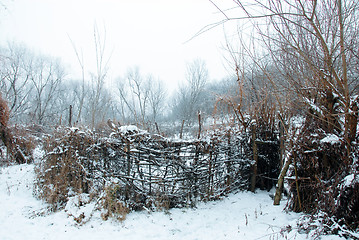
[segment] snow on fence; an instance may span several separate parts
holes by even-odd
[[[155,206],[169,208],[174,207],[193,206],[198,199],[212,200],[230,191],[249,188],[252,163],[250,135],[245,133],[239,134],[232,129],[214,132],[202,138],[189,141],[181,140],[172,140],[140,130],[135,127],[121,127],[106,137],[97,137],[94,133],[73,128],[62,129],[55,134],[45,147],[46,155],[43,162],[39,165],[37,191],[40,196],[57,204],[65,203],[68,196],[71,192],[90,193],[95,190],[103,191],[107,185],[116,185],[115,197],[119,200],[126,203],[131,209],[138,210]],[[61,189],[67,193],[54,199],[54,191],[59,192],[55,186],[68,185]]]
[[[166,207],[176,207],[188,205],[193,205],[198,198],[205,199],[215,199],[226,191],[248,187],[247,182],[249,178],[250,161],[244,156],[243,145],[239,142],[244,139],[237,138],[230,134],[226,136],[214,135],[205,140],[184,141],[180,140],[171,140],[136,129],[122,129],[112,134],[108,140],[103,142],[99,148],[103,150],[103,166],[100,170],[114,178],[122,185],[122,200],[130,200],[136,207],[140,207],[148,202],[148,196],[154,196],[162,199],[163,203],[169,205]],[[223,138],[227,138],[225,142]]]

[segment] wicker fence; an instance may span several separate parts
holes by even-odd
[[[169,208],[174,207],[193,206],[198,199],[207,200],[215,199],[226,193],[241,189],[249,189],[254,166],[253,157],[251,134],[230,129],[208,133],[199,139],[189,141],[181,140],[172,140],[140,130],[134,127],[122,127],[113,132],[107,137],[100,137],[92,132],[69,128],[62,129],[52,136],[45,147],[46,155],[38,171],[40,191],[45,186],[50,185],[49,189],[59,185],[58,181],[68,185],[65,189],[71,189],[78,192],[91,192],[93,188],[102,191],[108,185],[116,185],[115,197],[119,200],[125,202],[133,209],[141,209],[152,206],[156,203],[161,202]],[[66,196],[57,198],[65,201]],[[54,196],[53,190],[47,196]],[[264,160],[263,155],[259,154],[259,158]],[[64,173],[62,177],[57,177],[60,173]],[[260,170],[257,175],[260,177]]]
[[[205,140],[201,139],[192,141],[170,140],[157,135],[151,135],[146,132],[141,132],[137,130],[128,130],[115,132],[107,139],[102,139],[101,143],[97,145],[98,152],[101,156],[101,168],[93,168],[93,173],[100,171],[100,175],[115,179],[122,188],[120,195],[125,201],[130,200],[137,204],[140,203],[144,204],[151,197],[160,197],[166,199],[172,208],[187,205],[193,205],[197,199],[213,199],[228,191],[247,188],[249,178],[251,163],[244,150],[246,140],[237,137],[229,131],[225,134],[214,134]]]

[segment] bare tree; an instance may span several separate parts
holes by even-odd
[[[130,68],[124,77],[118,79],[118,92],[120,112],[123,121],[136,123],[147,129],[151,128],[151,123],[155,123],[159,118],[163,111],[164,107],[165,93],[162,82],[159,80],[155,80],[153,76],[149,75],[145,76],[142,75],[138,67]]]
[[[166,98],[166,94],[165,89],[162,82],[159,80],[155,80],[151,75],[148,79],[149,85],[148,83],[149,91],[149,103],[151,111],[151,118],[154,123],[158,122],[159,118],[162,113],[164,109],[164,102]]]
[[[87,92],[85,81],[85,65],[84,61],[83,52],[79,52],[71,38],[69,37],[70,40],[72,45],[77,59],[81,69],[81,86],[79,89],[75,89],[75,91],[79,105],[78,103],[78,107],[77,112],[78,112],[76,120],[78,122],[82,121],[81,120],[82,114],[84,106],[85,99]]]
[[[95,125],[98,120],[103,118],[103,114],[101,106],[101,100],[103,96],[104,90],[105,78],[106,80],[109,67],[109,63],[111,56],[106,57],[106,30],[102,37],[100,33],[96,24],[94,26],[94,39],[96,58],[96,73],[91,73],[91,78],[90,101],[89,106],[91,117],[91,126],[95,128]]]
[[[186,72],[186,83],[180,86],[174,100],[174,107],[173,111],[175,111],[177,116],[183,120],[185,120],[189,123],[195,119],[198,111],[202,110],[200,101],[203,96],[205,86],[208,80],[208,71],[204,60],[197,59],[187,65]]]
[[[129,69],[126,74],[125,78],[119,78],[118,83],[118,91],[120,99],[122,106],[122,115],[124,119],[130,120],[140,124],[145,125],[146,119],[146,106],[148,102],[148,90],[145,85],[147,85],[144,80],[143,76],[141,76],[140,72],[138,67],[134,67],[136,68]]]
[[[31,90],[29,77],[29,73],[26,68],[27,61],[31,61],[32,56],[28,50],[23,46],[18,45],[13,43],[9,43],[7,48],[1,48],[1,59],[0,63],[1,65],[0,69],[1,79],[0,85],[3,95],[7,100],[9,104],[10,119],[17,121],[21,120],[21,115],[25,113],[29,108],[29,94]]]
[[[29,78],[31,82],[33,89],[31,97],[32,97],[32,108],[30,113],[32,121],[33,121],[39,124],[43,124],[61,120],[59,119],[54,119],[53,116],[58,116],[55,101],[56,103],[58,97],[57,92],[65,76],[65,72],[59,61],[50,59],[45,57],[39,56],[27,65],[29,73]]]
[[[61,115],[64,107],[60,104],[63,99],[61,99],[61,87],[65,72],[59,60],[30,52],[26,47],[12,43],[6,48],[2,48],[2,59],[0,67],[1,83],[0,81],[1,91],[9,104],[10,120],[16,122],[27,122],[31,121],[40,124],[44,124],[60,122]]]

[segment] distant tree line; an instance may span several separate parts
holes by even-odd
[[[234,94],[235,78],[229,78],[214,82],[210,81],[207,67],[203,60],[197,59],[187,64],[186,74],[184,80],[174,92],[172,96],[169,96],[162,81],[150,74],[146,75],[141,72],[139,67],[130,68],[124,75],[113,80],[115,87],[109,87],[107,83],[108,63],[103,63],[100,42],[98,47],[97,68],[95,72],[84,73],[83,59],[78,58],[82,72],[82,79],[71,79],[67,70],[61,60],[32,52],[24,45],[12,43],[0,48],[0,90],[9,107],[10,121],[16,123],[47,125],[73,125],[77,124],[95,127],[109,119],[124,124],[135,124],[145,129],[155,130],[155,124],[166,126],[180,125],[184,121],[187,127],[197,123],[197,116],[199,112],[208,117],[215,113],[220,113],[218,105],[215,110],[217,98],[223,94]]]

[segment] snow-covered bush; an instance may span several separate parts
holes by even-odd
[[[90,132],[82,132],[77,129],[59,128],[51,135],[45,137],[43,147],[46,154],[43,160],[40,161],[36,169],[37,179],[35,190],[36,195],[52,205],[54,210],[64,207],[71,196],[77,193],[90,193],[90,189],[94,183],[89,173],[91,161],[95,160],[90,148],[94,145],[94,138]]]
[[[36,145],[33,137],[28,132],[25,127],[20,126],[16,126],[12,128],[8,127],[9,115],[9,110],[6,101],[2,97],[0,93],[0,139],[6,148],[6,162],[3,158],[0,162],[11,163],[9,162],[23,163],[28,163],[32,162],[32,152]]]
[[[290,191],[292,196],[289,203],[289,208],[295,211],[313,214],[313,216],[307,219],[313,222],[308,225],[313,226],[314,221],[331,222],[332,226],[325,228],[327,232],[336,233],[343,228],[348,228],[353,231],[358,231],[359,215],[359,180],[357,176],[359,171],[358,164],[358,145],[356,141],[351,142],[351,149],[347,149],[348,146],[343,135],[336,131],[328,132],[318,119],[307,117],[299,137],[293,151],[293,164],[289,172]],[[352,152],[348,160],[348,151]]]

